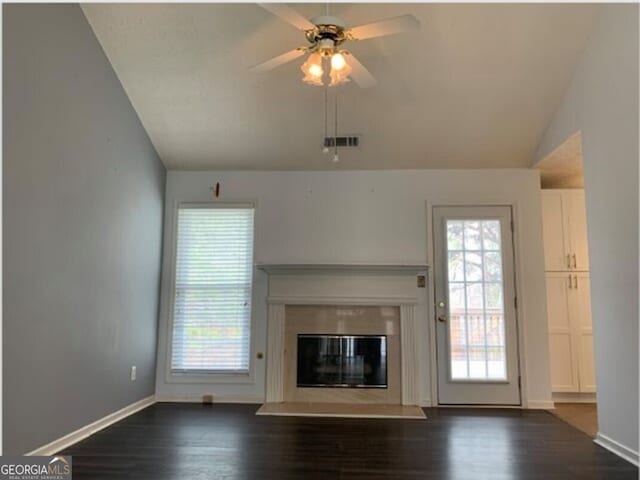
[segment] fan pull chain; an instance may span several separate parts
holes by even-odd
[[[328,135],[328,87],[326,84],[324,87],[324,134],[322,152],[326,154],[329,153],[329,147],[327,143]]]
[[[335,94],[334,123],[334,153],[333,162],[336,163],[339,161],[338,148],[337,140],[338,134],[338,96],[337,89]]]

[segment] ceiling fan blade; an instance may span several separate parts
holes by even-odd
[[[351,28],[348,32],[349,37],[358,40],[362,40],[389,35],[399,33],[420,29],[420,21],[411,14],[407,14]]]
[[[308,20],[295,10],[285,4],[263,3],[258,3],[259,6],[268,11],[274,15],[296,27],[297,29],[306,31],[315,28],[315,25]]]
[[[302,48],[298,48],[280,55],[273,58],[250,68],[249,71],[256,73],[264,73],[285,64],[298,58],[306,53],[306,49]]]
[[[374,86],[377,84],[377,80],[373,76],[362,64],[354,55],[349,52],[344,52],[348,54],[347,59],[347,63],[352,69],[350,75],[357,84],[362,88],[369,88]]]

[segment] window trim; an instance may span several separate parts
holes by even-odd
[[[166,348],[165,363],[165,382],[169,384],[204,384],[208,383],[221,384],[250,384],[255,383],[255,349],[256,333],[255,310],[255,281],[256,227],[257,201],[238,200],[236,201],[188,202],[175,201],[173,206],[171,232],[171,250],[169,262],[170,275]],[[185,207],[193,209],[201,208],[205,209],[214,208],[250,208],[254,209],[253,242],[253,270],[251,288],[251,300],[249,354],[249,372],[232,371],[228,372],[213,371],[207,372],[177,372],[172,370],[173,340],[174,311],[175,307],[177,245],[178,235],[178,213],[180,209]]]

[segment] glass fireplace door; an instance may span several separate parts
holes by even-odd
[[[354,335],[329,335],[299,334],[297,344],[297,387],[340,387],[363,388],[387,388],[387,367],[386,336]]]

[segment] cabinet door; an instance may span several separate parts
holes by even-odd
[[[552,392],[579,392],[578,366],[578,353],[575,341],[575,336],[570,317],[569,295],[571,278],[569,273],[547,273],[546,278],[550,361]]]
[[[565,238],[565,216],[563,213],[563,196],[561,191],[557,190],[542,190],[542,199],[543,231],[545,258],[545,271],[561,271],[569,269],[567,258],[568,250],[568,239]]]
[[[571,265],[573,270],[582,271],[588,271],[589,267],[587,229],[585,199],[584,190],[569,190],[563,192],[562,204],[563,206],[563,212],[566,216],[566,223],[568,230],[568,234],[564,236],[568,238],[568,249],[571,256]]]
[[[596,386],[593,349],[592,317],[590,298],[590,279],[588,273],[575,273],[573,287],[570,294],[570,316],[575,327],[579,351],[579,383],[581,392],[596,392]]]

